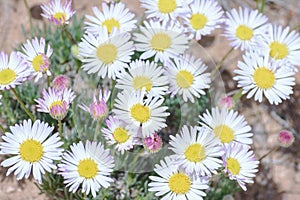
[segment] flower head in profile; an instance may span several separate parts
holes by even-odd
[[[201,120],[200,124],[212,130],[212,131],[220,142],[222,144],[229,144],[233,142],[238,142],[244,144],[249,145],[253,143],[252,137],[253,133],[250,132],[251,128],[245,120],[244,116],[238,114],[238,112],[233,110],[229,110],[225,108],[220,109],[217,107],[213,107],[210,112],[208,109],[203,115],[204,116],[199,116]]]
[[[193,104],[195,101],[195,97],[199,99],[201,95],[205,95],[205,89],[209,89],[211,81],[210,77],[210,73],[205,73],[208,67],[203,63],[201,59],[196,59],[193,55],[186,54],[175,58],[171,61],[167,62],[166,73],[169,79],[171,96],[173,96],[177,94],[183,97],[184,102],[191,101]]]
[[[64,182],[69,189],[69,191],[75,193],[81,184],[81,192],[87,194],[91,193],[94,198],[96,197],[96,193],[102,188],[108,188],[113,180],[109,176],[113,170],[114,166],[114,160],[110,153],[108,149],[104,149],[104,147],[101,143],[86,141],[85,145],[80,141],[79,143],[70,145],[70,150],[63,154],[63,158],[61,162],[58,166],[59,173],[64,177]]]
[[[37,103],[37,107],[39,112],[49,113],[51,117],[58,120],[62,120],[66,115],[69,109],[71,103],[74,99],[76,96],[72,90],[67,88],[62,91],[58,92],[54,89],[52,88],[48,88],[48,92],[46,89],[43,89],[42,94],[42,98],[34,99]]]
[[[102,131],[106,140],[109,145],[113,145],[116,144],[115,148],[123,154],[124,152],[129,150],[133,148],[134,145],[139,144],[138,140],[136,137],[137,133],[129,129],[128,128],[126,123],[120,120],[115,117],[110,116],[106,121],[107,128],[103,128]]]
[[[206,196],[206,193],[202,191],[209,188],[208,184],[208,180],[205,178],[200,178],[199,176],[195,176],[188,174],[183,170],[178,167],[169,157],[165,157],[165,159],[160,161],[160,164],[156,164],[154,170],[157,174],[157,176],[151,176],[149,177],[151,181],[148,185],[149,185],[149,191],[155,192],[155,196],[159,197],[166,200],[176,200],[180,199],[185,200],[203,200],[203,196]]]
[[[224,146],[225,152],[224,156],[222,157],[224,164],[225,168],[225,172],[228,173],[230,179],[233,180],[237,180],[238,184],[239,184],[245,192],[247,189],[245,184],[248,183],[253,183],[253,179],[256,175],[255,174],[258,170],[259,161],[254,157],[254,153],[253,152],[248,145],[245,145],[237,143],[232,143],[229,145]]]
[[[252,10],[245,8],[239,7],[239,9],[233,9],[226,13],[227,18],[225,20],[226,27],[225,28],[225,36],[231,41],[230,45],[236,49],[240,48],[242,51],[247,50],[254,49],[261,46],[263,44],[259,44],[260,39],[267,33],[267,24],[268,18],[261,13],[257,10]]]
[[[72,0],[66,0],[64,4],[63,4],[61,0],[52,0],[49,4],[45,4],[41,5],[42,11],[44,12],[40,15],[47,19],[51,21],[52,23],[56,25],[60,25],[69,24],[69,22],[72,17],[75,13],[76,11],[72,9]]]
[[[8,158],[1,163],[1,166],[6,167],[10,167],[8,170],[6,175],[12,174],[13,170],[16,176],[17,180],[21,180],[23,177],[28,178],[32,172],[33,177],[40,183],[42,183],[42,174],[45,174],[46,171],[51,172],[52,170],[57,168],[54,162],[56,160],[60,160],[63,150],[61,147],[64,142],[60,142],[59,133],[52,133],[55,127],[48,126],[48,124],[40,121],[40,120],[35,121],[32,125],[32,120],[24,120],[22,124],[9,127],[11,131],[2,136],[3,142],[0,143],[0,154],[5,155],[15,155],[9,158]]]
[[[141,129],[141,133],[143,137],[149,136],[154,132],[158,131],[163,128],[167,127],[166,121],[166,117],[170,114],[166,111],[167,107],[162,105],[164,100],[164,99],[157,96],[147,95],[144,88],[142,91],[139,90],[135,92],[125,90],[122,92],[118,93],[117,98],[114,106],[113,113],[115,113],[116,117],[122,120],[127,123],[130,128],[137,132]]]
[[[289,131],[285,130],[281,130],[278,135],[278,141],[280,146],[285,147],[289,147],[293,144],[295,140],[295,136]]]
[[[87,112],[89,112],[93,119],[98,120],[103,119],[108,113],[108,107],[107,102],[110,96],[110,91],[106,90],[103,91],[100,89],[98,98],[97,99],[95,92],[94,94],[92,103],[88,106],[84,104],[79,105],[80,108]]]
[[[12,52],[9,57],[9,59],[7,54],[3,52],[0,52],[0,90],[7,90],[11,88],[15,88],[18,85],[22,84],[31,75],[31,71],[28,65],[25,61],[21,56],[19,56],[17,52]]]
[[[220,98],[218,104],[219,107],[222,108],[231,109],[235,106],[235,102],[233,98],[230,96],[227,96]]]
[[[47,49],[46,46],[45,39],[43,38],[38,39],[36,36],[35,38],[30,41],[29,39],[25,44],[23,44],[22,49],[24,53],[21,53],[21,54],[31,67],[33,74],[35,77],[35,81],[37,81],[41,78],[43,74],[47,74],[47,76],[51,76],[50,67],[50,57],[52,54],[53,50],[48,43]]]
[[[84,35],[81,42],[79,44],[79,56],[83,58],[82,60],[83,64],[82,66],[83,70],[88,72],[88,74],[97,73],[99,77],[103,78],[107,77],[109,78],[116,79],[116,76],[120,74],[125,73],[125,69],[128,68],[128,64],[131,60],[131,55],[135,54],[134,53],[134,47],[133,42],[129,40],[131,37],[129,33],[119,33],[115,31],[109,34],[108,34],[106,26],[99,31],[99,35],[96,36],[90,33]]]
[[[222,9],[215,0],[194,0],[189,6],[189,12],[182,18],[184,19],[183,23],[188,26],[188,30],[190,35],[197,40],[200,40],[202,36],[210,34],[214,29],[218,28],[220,23],[222,23],[222,17],[223,13]]]
[[[57,75],[59,76],[55,77],[52,83],[52,85],[53,89],[54,89],[59,92],[60,91],[64,91],[62,90],[66,89],[70,87],[70,80],[67,76],[63,75]]]
[[[155,153],[159,151],[162,147],[163,143],[162,139],[157,133],[153,133],[153,134],[144,138],[143,141],[144,148],[149,152],[151,153]]]
[[[93,7],[93,12],[95,16],[86,15],[86,17],[89,21],[85,22],[87,32],[97,35],[99,34],[99,31],[105,27],[109,34],[110,33],[115,29],[119,31],[117,32],[129,32],[135,28],[136,28],[136,26],[137,20],[133,18],[136,16],[126,8],[124,3],[118,2],[120,3],[110,3],[109,5],[106,3],[102,3],[102,11],[100,11],[97,7]]]
[[[222,166],[222,160],[218,159],[224,154],[218,141],[214,135],[209,129],[201,127],[191,127],[183,126],[181,133],[174,136],[170,135],[170,148],[175,154],[170,156],[174,161],[189,174],[194,174],[198,176],[211,176],[212,173],[216,174],[217,172],[216,170]]]
[[[238,69],[234,71],[237,75],[233,79],[238,82],[238,86],[243,88],[242,95],[247,93],[247,98],[250,98],[254,96],[254,100],[262,103],[263,97],[266,97],[270,104],[274,104],[277,105],[283,101],[290,98],[290,96],[293,92],[293,87],[295,84],[295,72],[291,70],[286,66],[290,64],[287,62],[283,62],[279,63],[272,60],[268,54],[262,55],[256,54],[258,53],[248,52],[243,57],[244,62],[240,61],[238,63]]]
[[[162,22],[150,20],[150,22],[144,21],[144,26],[141,26],[140,29],[141,33],[134,33],[134,39],[136,43],[135,45],[137,51],[141,51],[143,52],[140,57],[140,59],[145,59],[150,58],[154,56],[154,60],[163,62],[169,60],[176,57],[184,52],[188,47],[188,38],[183,34],[184,32],[183,28],[174,22]]]

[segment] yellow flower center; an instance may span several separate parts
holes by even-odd
[[[109,19],[108,19],[104,21],[103,20],[102,26],[106,26],[109,34],[110,33],[111,33],[114,27],[116,27],[118,29],[120,28],[120,24],[119,21],[118,21],[113,18]]]
[[[255,70],[254,73],[253,77],[254,81],[259,88],[264,89],[268,89],[274,86],[276,80],[274,72],[271,71],[271,70],[264,67],[260,67]]]
[[[158,3],[158,8],[161,13],[167,14],[171,13],[176,9],[177,5],[176,0],[159,0]]]
[[[115,61],[116,60],[118,51],[116,46],[112,44],[103,44],[98,47],[96,52],[97,56],[103,63],[108,64],[109,64]]]
[[[197,143],[190,145],[185,151],[184,153],[186,158],[187,159],[192,162],[201,162],[204,158],[205,160],[206,154],[205,148],[201,145]]]
[[[236,30],[236,35],[239,39],[244,40],[250,40],[253,36],[253,30],[249,27],[244,25],[240,25]]]
[[[20,150],[19,148],[20,156],[24,161],[31,162],[31,163],[40,161],[43,155],[43,148],[42,144],[38,141],[33,139],[28,139],[26,140],[20,144]]]
[[[138,104],[133,105],[130,110],[131,117],[132,117],[137,121],[141,123],[147,122],[150,119],[151,115],[149,107],[147,106],[142,105],[138,103]]]
[[[145,87],[147,92],[151,90],[152,88],[152,83],[151,79],[146,76],[138,76],[134,78],[133,82],[133,86],[135,90],[141,89],[140,90],[144,87]]]
[[[113,136],[115,140],[119,143],[122,143],[126,142],[129,138],[128,131],[126,129],[122,128],[116,128],[113,133]]]
[[[14,71],[10,69],[2,69],[4,70],[0,70],[0,84],[4,85],[8,85],[9,84],[15,80],[17,75],[16,75],[15,71]]]
[[[237,159],[233,158],[228,158],[226,161],[228,170],[229,170],[231,174],[235,175],[239,174],[240,170],[240,165]]]
[[[78,165],[78,172],[80,176],[85,178],[88,179],[94,178],[97,174],[98,172],[98,166],[96,162],[92,159],[91,158],[87,158],[80,161]]]
[[[159,33],[155,34],[152,38],[150,42],[152,49],[156,51],[162,52],[164,51],[171,46],[172,41],[169,35],[165,33]]]
[[[208,21],[206,16],[202,14],[198,13],[197,14],[193,14],[190,19],[190,23],[193,28],[193,29],[198,30],[202,29],[206,24],[207,22]]]
[[[40,55],[35,56],[33,60],[32,61],[32,65],[34,69],[37,73],[39,70],[40,72],[41,66],[45,65],[45,60],[43,58],[42,54],[38,54]],[[44,72],[48,69],[46,68],[44,68],[43,71]]]
[[[65,23],[66,17],[66,13],[62,12],[56,12],[53,16],[54,18],[62,23]]]
[[[289,50],[286,44],[278,42],[274,41],[276,42],[272,42],[269,47],[270,47],[270,56],[273,58],[277,59],[277,60],[285,58],[289,53]]]
[[[49,109],[50,109],[55,106],[61,107],[63,103],[61,100],[57,100],[59,101],[55,101],[50,104]]]
[[[180,70],[176,75],[176,79],[177,85],[181,88],[188,88],[193,84],[194,78],[193,74],[191,72],[184,70]]]
[[[219,136],[219,140],[220,139],[222,143],[228,143],[234,140],[234,132],[231,128],[226,125],[219,125],[215,127],[213,131],[218,138]]]
[[[186,174],[182,173],[176,173],[169,177],[168,183],[170,190],[177,194],[186,194],[190,189],[192,184],[190,179]]]

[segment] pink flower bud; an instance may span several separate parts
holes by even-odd
[[[143,141],[144,145],[144,147],[147,151],[151,153],[155,153],[159,151],[162,147],[163,141],[162,143],[162,139],[157,135],[159,134],[155,133],[151,136],[145,137]]]
[[[279,132],[278,137],[279,145],[283,147],[288,147],[292,145],[295,139],[294,135],[290,132],[286,130],[283,130]]]

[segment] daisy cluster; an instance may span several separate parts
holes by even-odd
[[[102,80],[107,80],[112,83],[113,88],[99,88],[93,95],[89,104],[81,103],[77,106],[87,112],[100,126],[104,141],[81,141],[70,145],[67,149],[63,148],[62,120],[66,119],[76,95],[71,88],[71,81],[66,75],[57,75],[47,89],[43,89],[40,97],[35,99],[37,111],[48,114],[58,122],[59,133],[55,131],[55,127],[39,120],[25,120],[21,123],[10,127],[10,131],[5,133],[0,144],[0,154],[13,156],[3,161],[1,165],[8,168],[7,175],[14,173],[18,180],[32,176],[40,183],[45,172],[56,173],[62,176],[69,191],[75,193],[80,187],[82,192],[96,197],[101,188],[108,188],[114,181],[111,174],[115,167],[114,158],[106,145],[111,146],[122,155],[126,152],[131,152],[136,148],[144,148],[146,152],[154,156],[164,145],[173,152],[155,165],[156,176],[150,176],[149,190],[163,199],[202,199],[212,177],[220,172],[234,180],[245,190],[247,182],[252,184],[259,164],[251,148],[253,134],[250,127],[243,116],[233,110],[235,101],[229,96],[220,100],[219,107],[214,107],[199,115],[197,126],[183,125],[179,133],[170,135],[168,145],[163,143],[162,134],[167,125],[166,119],[170,114],[165,99],[179,98],[185,103],[196,103],[198,99],[207,94],[214,76],[208,71],[208,67],[202,60],[187,52],[193,40],[200,40],[203,36],[211,34],[217,28],[223,29],[223,34],[229,41],[233,49],[238,49],[244,53],[243,60],[238,62],[234,79],[247,97],[262,102],[265,97],[270,104],[278,104],[290,98],[295,80],[296,66],[299,62],[300,44],[300,35],[290,28],[268,23],[268,18],[258,11],[240,7],[226,12],[213,0],[140,0],[141,7],[145,9],[145,17],[139,22],[125,4],[106,1],[100,5],[93,7],[93,15],[86,15],[85,32],[78,45],[76,56],[82,63],[81,69],[88,74],[95,74]],[[54,55],[50,44],[46,44],[45,39],[34,37],[23,44],[20,52],[12,52],[9,56],[3,52],[0,53],[0,90],[9,90],[33,78],[36,83],[45,76],[50,80],[52,75],[50,57]],[[43,16],[59,28],[67,26],[75,12],[70,1],[53,0],[48,4],[41,5]]]

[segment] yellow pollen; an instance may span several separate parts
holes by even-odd
[[[3,85],[7,85],[14,81],[15,80],[17,75],[16,75],[15,71],[14,71],[10,69],[2,69],[4,70],[0,70],[0,84]]]
[[[231,174],[235,175],[239,174],[240,170],[240,165],[237,159],[233,158],[228,158],[226,161],[227,165],[227,169],[231,172]]]
[[[193,84],[194,78],[193,74],[190,72],[186,70],[180,70],[176,75],[176,79],[177,85],[181,88],[188,88]]]
[[[197,143],[190,145],[185,151],[184,153],[187,160],[191,161],[192,162],[200,162],[205,159],[206,155],[206,153],[205,148],[201,145]]]
[[[207,22],[208,21],[206,16],[202,14],[196,13],[198,14],[193,14],[190,19],[190,23],[193,28],[193,29],[198,30],[202,29],[206,24]]]
[[[176,9],[177,5],[176,0],[159,0],[158,3],[158,8],[161,13],[167,14],[171,13]]]
[[[98,47],[96,52],[97,56],[103,63],[108,64],[112,63],[116,60],[118,51],[116,46],[112,44],[103,44]]]
[[[152,37],[152,38],[150,42],[152,49],[156,51],[163,52],[168,48],[170,47],[172,42],[170,36],[168,34],[164,33],[158,33],[156,34]]]
[[[80,161],[78,165],[78,172],[80,176],[85,178],[88,179],[94,178],[97,174],[98,172],[98,166],[96,162],[92,159],[91,158],[87,158]]]
[[[151,115],[149,107],[147,106],[142,105],[138,103],[138,104],[133,105],[130,110],[131,117],[132,117],[137,121],[141,123],[147,122],[150,119]]]
[[[113,133],[113,136],[115,140],[119,143],[122,143],[126,142],[129,138],[128,131],[126,129],[122,128],[116,128]]]
[[[39,71],[40,71],[40,66],[43,65],[44,65],[44,61],[42,55],[40,54],[36,56],[35,56],[33,60],[32,61],[32,65],[33,67],[36,72]],[[46,68],[43,70],[45,71],[48,69]]]
[[[56,12],[53,16],[54,18],[62,23],[65,23],[66,18],[66,14],[63,12]]]
[[[277,60],[285,58],[289,53],[289,50],[286,44],[278,42],[274,41],[276,42],[272,42],[269,47],[270,47],[270,56],[273,58],[277,59]]]
[[[268,89],[274,86],[276,80],[274,72],[271,71],[271,70],[264,67],[260,67],[255,70],[254,73],[253,77],[254,81],[259,88],[264,89]]]
[[[190,189],[192,184],[190,179],[186,174],[180,173],[176,173],[169,177],[168,183],[170,190],[177,194],[186,194]]]
[[[231,128],[226,125],[219,125],[215,127],[213,131],[218,138],[219,136],[219,140],[220,139],[222,143],[229,143],[234,140],[234,132]]]
[[[249,27],[244,25],[240,25],[236,30],[236,35],[239,39],[244,40],[250,40],[253,36],[253,30]]]
[[[106,26],[106,27],[108,31],[108,33],[111,33],[114,27],[115,28],[119,29],[120,28],[120,24],[119,21],[118,21],[113,18],[103,21],[102,26]]]
[[[40,161],[43,155],[43,148],[42,144],[38,141],[33,139],[28,139],[26,140],[20,144],[20,150],[19,148],[20,156],[24,161],[31,162],[31,163]]]
[[[57,100],[59,101],[55,101],[50,104],[49,109],[50,109],[55,106],[57,106],[61,107],[63,103],[61,100]]]
[[[151,79],[146,76],[138,76],[134,78],[133,82],[133,86],[135,90],[141,89],[140,90],[144,87],[145,87],[147,92],[151,90],[152,88],[152,83]]]

